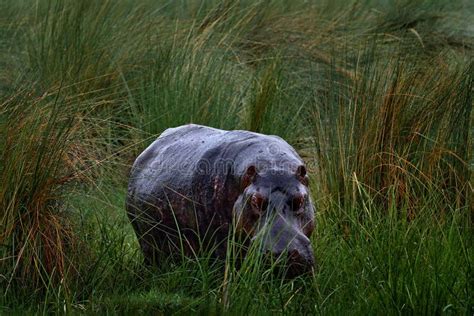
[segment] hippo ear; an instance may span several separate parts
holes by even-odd
[[[250,185],[255,179],[257,175],[257,171],[255,166],[251,165],[246,169],[246,170],[242,180],[242,185],[244,188]]]
[[[309,183],[307,173],[306,167],[303,165],[299,165],[296,171],[296,175],[299,181],[306,186],[308,186]]]

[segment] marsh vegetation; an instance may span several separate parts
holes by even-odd
[[[158,313],[255,314],[411,314],[473,314],[473,148],[474,5],[469,1],[302,1],[226,1],[139,1],[8,0],[0,2],[0,312]],[[260,264],[259,256],[249,256],[240,270],[224,261],[224,267],[214,264],[205,253],[181,263],[167,262],[156,269],[146,269],[136,239],[124,209],[128,173],[135,157],[167,128],[191,122],[226,129],[243,129],[282,136],[296,149],[309,166],[311,192],[317,209],[316,228],[312,241],[319,266],[314,276],[288,281],[277,277]]]

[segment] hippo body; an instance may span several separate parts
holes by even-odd
[[[291,260],[303,266],[305,271],[314,266],[314,258],[309,238],[314,228],[314,208],[309,195],[307,176],[303,161],[292,147],[281,138],[245,131],[227,131],[191,124],[165,130],[137,159],[131,169],[126,206],[128,215],[143,251],[146,263],[153,264],[161,258],[183,254],[193,257],[204,248],[212,250],[212,255],[218,258],[225,258],[227,241],[233,222],[238,235],[250,240],[265,228],[270,237],[265,239],[266,251],[279,255],[286,252]]]

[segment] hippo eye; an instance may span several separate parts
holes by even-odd
[[[304,198],[303,196],[298,196],[294,198],[292,202],[292,208],[295,213],[300,214],[303,212],[303,208],[305,199]]]
[[[251,204],[253,208],[254,209],[260,212],[264,211],[267,207],[268,205],[268,201],[263,196],[259,195],[254,195],[251,200]]]

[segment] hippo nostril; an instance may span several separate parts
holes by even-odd
[[[285,277],[292,278],[304,274],[308,273],[312,273],[314,266],[314,260],[312,254],[308,253],[306,249],[287,249],[283,251],[267,250],[263,251],[264,263],[270,267],[276,267],[275,273],[283,273]]]
[[[301,256],[298,250],[294,249],[295,250],[289,250],[288,255],[289,260],[292,261],[300,261]]]

